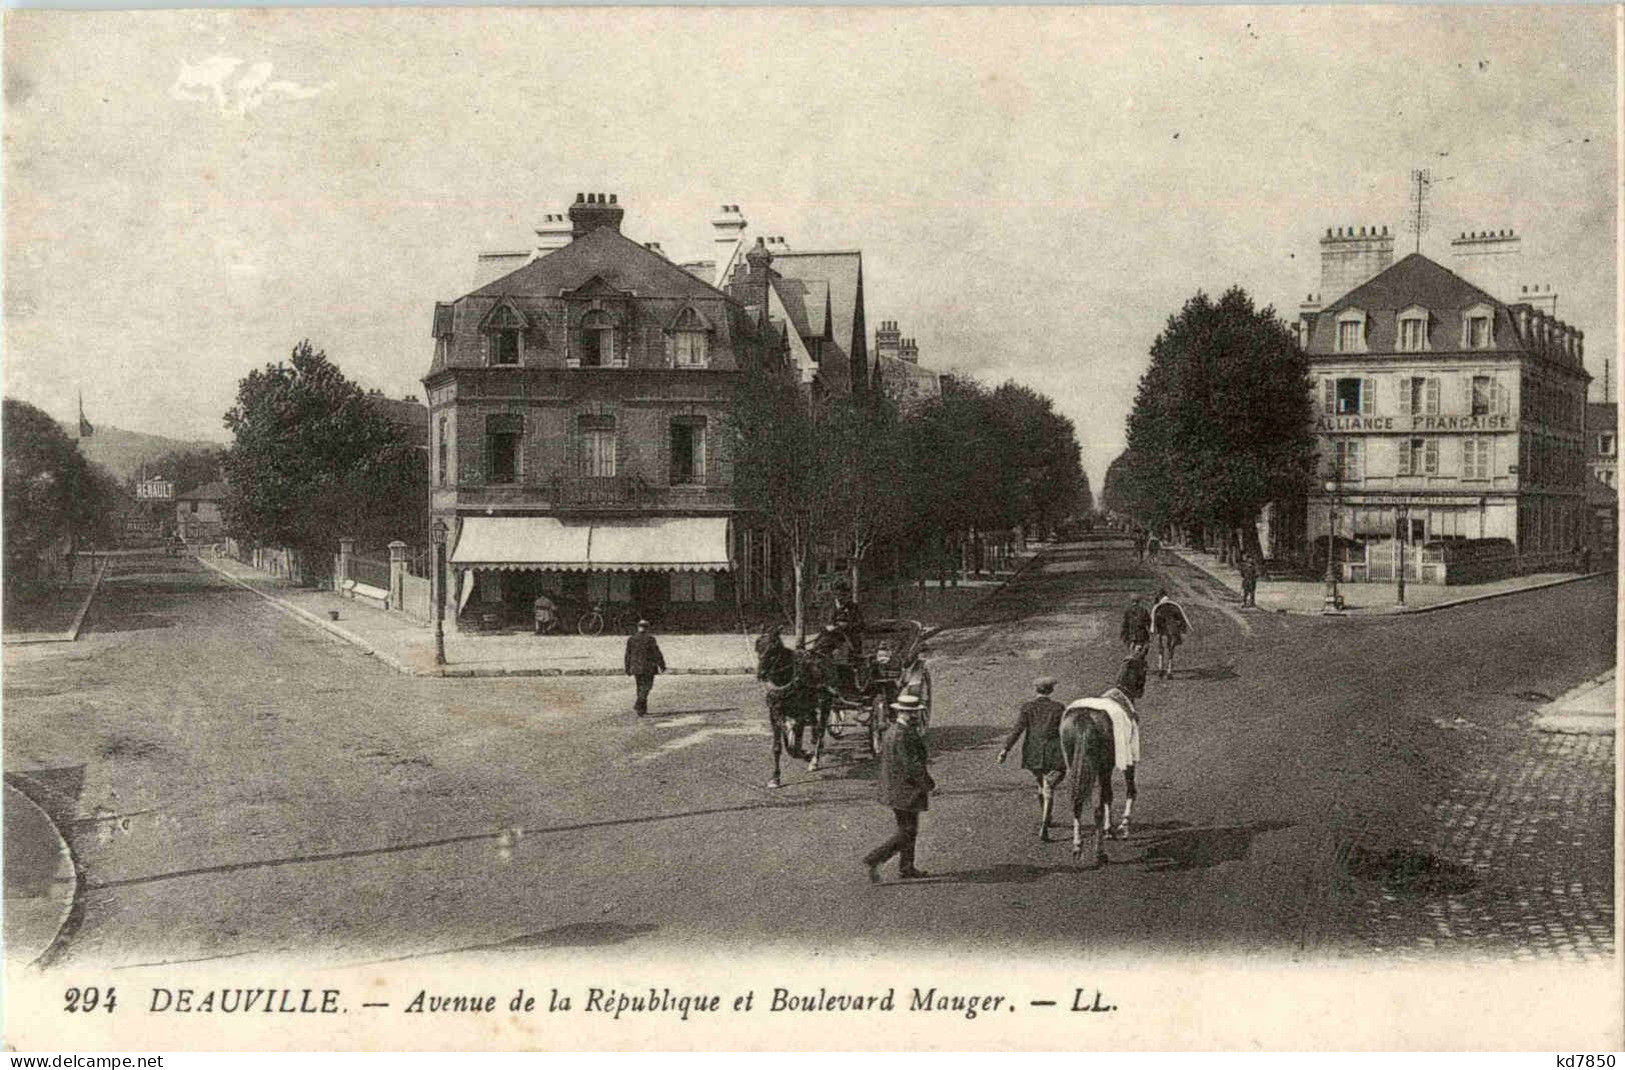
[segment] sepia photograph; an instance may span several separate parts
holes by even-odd
[[[1625,1045],[1617,922],[1618,389],[1621,9],[1601,5],[1597,6],[607,7],[6,11],[4,17],[3,491],[4,1041],[8,1051],[791,1050],[1617,1050]]]

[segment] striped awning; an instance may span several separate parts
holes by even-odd
[[[472,517],[463,519],[462,531],[449,562],[455,567],[467,569],[520,569],[562,571],[721,571],[730,569],[727,518],[648,518],[613,521],[572,521],[551,517]]]

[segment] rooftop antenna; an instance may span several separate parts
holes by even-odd
[[[1411,179],[1415,186],[1412,196],[1413,203],[1410,226],[1415,235],[1415,252],[1420,253],[1420,243],[1422,235],[1427,228],[1428,220],[1426,205],[1427,192],[1432,182],[1431,172],[1427,169],[1416,169],[1411,172]]]

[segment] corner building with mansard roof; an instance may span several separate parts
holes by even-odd
[[[786,357],[782,337],[765,314],[620,232],[623,209],[612,194],[578,195],[562,234],[563,216],[549,216],[536,254],[483,254],[478,288],[454,301],[435,305],[433,361],[423,380],[430,403],[431,514],[449,527],[448,616],[463,627],[513,627],[528,624],[536,595],[546,594],[558,604],[566,628],[590,604],[605,603],[619,619],[647,616],[662,630],[714,627],[768,592],[750,589],[753,576],[772,576],[770,543],[740,526],[730,491],[732,463],[722,423],[740,376]]]
[[[1586,536],[1584,421],[1588,376],[1583,367],[1583,333],[1558,320],[1537,297],[1510,304],[1418,252],[1387,265],[1322,309],[1313,294],[1297,325],[1310,361],[1321,477],[1307,504],[1306,533],[1313,554],[1324,555],[1330,530],[1344,580],[1392,580],[1402,556],[1408,578],[1422,582],[1442,581],[1451,542],[1492,539],[1509,542],[1496,557],[1501,572],[1565,565]],[[1339,253],[1389,242],[1386,233],[1358,237],[1323,238]]]

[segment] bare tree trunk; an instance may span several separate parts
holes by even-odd
[[[796,548],[793,560],[794,584],[795,629],[798,637],[798,645],[804,643],[806,638],[805,589],[805,548]]]

